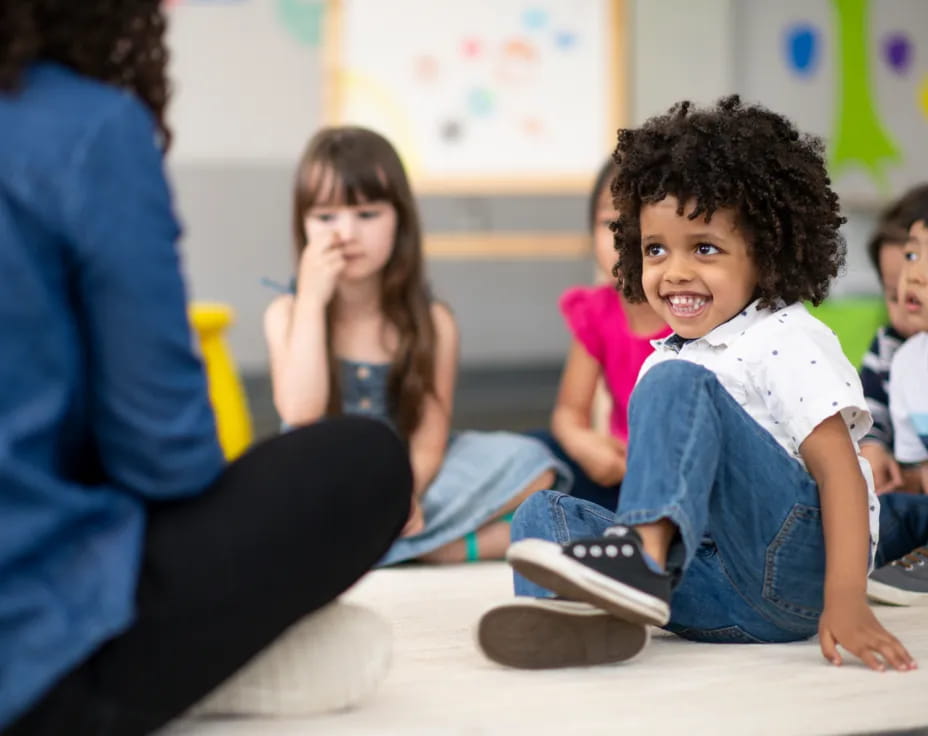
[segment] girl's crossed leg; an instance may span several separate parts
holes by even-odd
[[[537,492],[551,488],[555,485],[556,475],[555,470],[545,470],[500,510],[500,515],[465,537],[451,542],[418,558],[424,562],[437,563],[453,563],[483,559],[502,559],[511,541],[511,525],[512,515],[524,501]]]

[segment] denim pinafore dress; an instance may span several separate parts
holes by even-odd
[[[569,469],[552,455],[543,443],[533,438],[502,431],[487,432],[466,431],[452,433],[441,467],[422,497],[425,527],[419,534],[397,540],[380,561],[381,566],[418,558],[474,531],[501,515],[503,508],[543,472],[550,469],[557,473],[556,490],[568,492],[573,479]],[[387,383],[390,366],[386,364],[367,363],[341,359],[340,374],[343,413],[375,417],[393,426],[389,413]]]

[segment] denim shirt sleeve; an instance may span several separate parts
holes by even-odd
[[[65,186],[67,231],[72,234],[72,285],[87,347],[92,428],[105,473],[110,480],[127,491],[151,498],[170,498],[198,493],[219,473],[223,463],[202,365],[193,349],[177,249],[179,234],[151,117],[134,98],[125,95],[75,157],[71,181]]]

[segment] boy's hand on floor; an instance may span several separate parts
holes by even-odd
[[[900,467],[890,452],[881,444],[877,442],[866,442],[861,447],[861,453],[870,465],[873,473],[874,483],[877,494],[882,494],[900,489],[904,485]]]
[[[862,594],[854,593],[841,596],[832,596],[826,603],[819,624],[819,631],[821,651],[826,659],[837,666],[844,662],[836,646],[839,645],[862,660],[867,666],[876,671],[884,671],[887,665],[903,672],[918,668],[916,662],[899,640],[882,626],[873,613]]]

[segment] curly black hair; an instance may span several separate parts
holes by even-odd
[[[153,114],[165,149],[170,141],[170,131],[165,120],[165,110],[170,93],[166,70],[168,55],[164,40],[166,24],[160,0],[0,0],[0,91],[14,92],[20,86],[24,72],[30,64],[42,60],[54,61],[69,67],[79,73],[128,90],[137,95]]]
[[[831,189],[823,158],[824,145],[818,138],[801,135],[789,120],[760,106],[744,106],[737,94],[721,99],[714,108],[695,109],[689,101],[677,103],[665,114],[650,119],[639,128],[621,130],[613,157],[618,169],[611,189],[620,216],[614,227],[618,261],[613,271],[627,299],[636,303],[646,299],[641,285],[642,257],[639,214],[642,206],[672,196],[680,202],[680,216],[685,206],[692,206],[688,218],[704,217],[707,222],[718,209],[732,208],[737,226],[745,238],[760,276],[755,296],[764,308],[805,299],[817,304],[826,298],[830,283],[843,266],[847,247],[839,229],[845,220],[839,213],[838,197]]]

